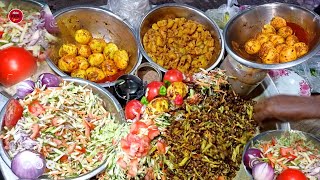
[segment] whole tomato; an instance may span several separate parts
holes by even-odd
[[[137,100],[131,100],[126,104],[125,109],[125,115],[126,119],[128,119],[132,120],[136,118],[140,119],[141,109],[143,106],[141,102]]]
[[[15,126],[22,116],[23,112],[23,108],[19,102],[18,100],[14,99],[10,99],[7,106],[4,117],[4,125],[9,128],[11,128]]]
[[[292,169],[289,168],[285,170],[281,172],[279,176],[278,175],[277,180],[307,180],[306,176],[299,170],[293,169]]]
[[[0,63],[1,61],[0,70],[0,83],[7,87],[15,84],[29,77],[30,76],[36,71],[37,67],[36,59],[33,57],[31,53],[23,48],[17,47],[10,47],[0,51]]]
[[[162,82],[158,81],[154,81],[150,83],[147,86],[146,97],[149,102],[155,98],[156,97],[160,95],[166,95],[166,91],[165,84]]]
[[[164,82],[168,82],[172,83],[175,82],[179,82],[183,81],[184,77],[183,73],[180,71],[176,69],[170,69],[172,70],[168,70],[165,74],[163,80]]]

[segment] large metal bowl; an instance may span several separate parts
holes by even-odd
[[[296,130],[269,130],[271,131],[266,131],[261,133],[257,135],[248,142],[245,147],[242,156],[242,165],[244,168],[246,172],[249,177],[252,177],[251,173],[245,166],[243,162],[244,162],[244,155],[248,149],[252,147],[254,145],[259,141],[270,141],[274,138],[279,138],[283,135],[288,133],[291,134],[296,133],[300,135],[305,137],[306,141],[308,141],[312,142],[315,146],[316,148],[320,149],[320,139],[313,135],[312,134]]]
[[[91,89],[93,93],[97,95],[102,99],[104,104],[104,108],[106,109],[113,114],[116,120],[120,123],[124,123],[124,114],[122,108],[120,104],[114,96],[108,91],[102,87],[95,83],[87,81],[83,79],[68,77],[62,77],[63,80],[67,82],[72,82],[76,85],[86,86],[86,88]],[[105,162],[101,165],[95,169],[89,172],[78,177],[72,178],[67,178],[69,179],[76,180],[80,180],[89,179],[93,177],[103,171],[106,167],[106,159]],[[11,167],[11,161],[8,154],[5,150],[2,141],[0,141],[0,155],[8,167]],[[3,129],[4,123],[4,116],[6,108],[8,104],[7,102],[6,104],[2,109],[0,113],[0,133]],[[43,176],[42,176],[38,179],[48,179],[47,177]]]
[[[222,59],[225,51],[223,38],[219,28],[217,24],[204,14],[202,11],[190,6],[182,4],[169,3],[167,4],[160,5],[152,9],[148,12],[145,15],[142,19],[139,26],[138,33],[138,40],[141,51],[143,55],[151,64],[155,66],[162,71],[165,72],[168,70],[159,65],[154,61],[152,59],[147,53],[144,48],[143,43],[143,38],[146,32],[151,28],[152,24],[164,19],[173,18],[179,18],[183,17],[187,19],[193,20],[200,23],[205,26],[207,30],[209,30],[216,43],[215,46],[216,49],[214,55],[213,53],[213,58],[212,63],[208,65],[206,69],[210,70],[217,66]]]
[[[301,6],[291,4],[277,3],[271,3],[258,6],[240,13],[232,18],[227,24],[224,30],[223,35],[225,40],[225,44],[227,52],[237,61],[244,65],[254,68],[265,69],[279,69],[291,67],[299,64],[309,59],[314,55],[320,50],[320,20],[319,16],[315,13]],[[249,60],[242,55],[233,47],[233,43],[237,43],[241,46],[248,40],[258,33],[262,29],[263,25],[269,23],[274,16],[278,16],[282,17],[288,21],[295,23],[301,26],[308,33],[309,45],[309,51],[306,55],[299,58],[293,61],[285,63],[275,64],[267,64],[257,63]]]
[[[71,6],[73,7],[68,7],[54,13],[55,20],[58,22],[65,18],[69,18],[71,16],[76,16],[80,21],[81,27],[88,30],[92,33],[93,37],[97,37],[105,39],[108,43],[110,41],[115,43],[118,47],[127,51],[129,55],[129,62],[128,66],[125,71],[125,74],[133,74],[138,66],[141,64],[142,57],[139,51],[139,47],[138,43],[136,39],[135,33],[132,27],[118,16],[106,9],[98,7],[88,6]],[[60,47],[58,42],[58,45],[52,50],[54,51],[51,55],[47,60],[48,64],[55,72],[61,76],[69,76],[61,70],[57,67],[57,62],[59,58],[57,56],[58,47]],[[114,85],[115,81],[112,82],[98,83],[104,87],[109,87]],[[62,40],[70,42],[74,39],[61,34],[60,36]]]

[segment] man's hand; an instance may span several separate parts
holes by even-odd
[[[259,102],[254,106],[254,118],[257,122],[261,122],[267,120],[295,121],[310,119],[320,118],[320,97],[315,96],[307,97],[296,96],[284,95],[278,95],[266,99]]]

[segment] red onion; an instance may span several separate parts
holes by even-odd
[[[256,164],[260,161],[257,161],[259,160],[257,159],[262,157],[262,153],[259,149],[253,148],[249,148],[245,153],[243,158],[243,162],[246,167],[250,169]]]
[[[42,17],[45,21],[45,24],[44,25],[46,29],[49,33],[55,33],[59,32],[59,29],[56,22],[48,5],[45,5],[42,10],[41,13],[41,19]]]
[[[39,80],[41,84],[41,86],[47,85],[45,86],[47,87],[58,87],[61,81],[61,78],[56,75],[49,73],[44,73],[39,76]]]
[[[18,98],[22,99],[26,96],[34,91],[35,86],[35,82],[34,82],[31,80],[27,80],[23,81],[17,85],[17,90],[16,94],[18,97]]]
[[[44,173],[46,165],[44,164],[46,163],[44,157],[41,155],[28,150],[27,150],[20,152],[13,157],[11,164],[11,169],[14,174],[21,179],[36,179]]]
[[[252,175],[254,180],[273,180],[274,178],[274,170],[271,165],[265,162],[261,162],[253,166],[252,171]]]

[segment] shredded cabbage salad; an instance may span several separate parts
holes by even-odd
[[[0,2],[0,31],[2,35],[0,38],[0,50],[12,46],[16,46],[23,47],[27,50],[31,51],[33,54],[33,56],[44,59],[43,55],[47,55],[45,50],[47,50],[50,44],[58,40],[57,38],[46,30],[44,26],[44,19],[39,11],[39,10],[28,7],[21,7],[15,3],[11,3],[7,6],[2,2]],[[10,21],[7,17],[11,9],[18,9],[22,10],[24,16],[22,21],[18,23],[14,23]]]
[[[318,146],[312,141],[307,139],[302,133],[296,132],[291,132],[283,134],[280,138],[273,138],[272,141],[260,141],[256,144],[254,146],[262,151],[263,155],[262,160],[270,162],[274,168],[276,174],[280,174],[284,170],[288,168],[301,170],[309,179],[313,180],[317,180],[317,178],[320,178],[320,150]]]
[[[11,158],[17,153],[27,149],[37,151],[45,156],[47,170],[46,175],[55,179],[60,179],[80,176],[96,168],[102,164],[107,160],[109,164],[113,164],[114,158],[111,154],[117,154],[116,151],[121,138],[128,133],[130,127],[125,123],[120,123],[105,107],[102,99],[97,96],[88,88],[70,83],[64,81],[60,87],[36,88],[34,92],[26,96],[20,103],[24,107],[23,116],[15,127],[9,130],[5,126],[4,139],[10,139],[9,148],[7,151]],[[30,106],[34,106],[34,102],[38,104],[37,112],[32,111]]]

